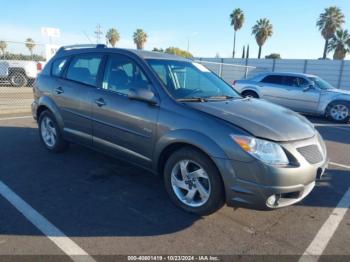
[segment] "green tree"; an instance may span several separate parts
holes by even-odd
[[[333,59],[338,60],[344,60],[346,56],[347,53],[350,52],[350,36],[347,30],[337,30],[334,36],[330,39],[329,44],[327,51],[329,52],[334,51]]]
[[[36,45],[33,39],[29,38],[27,38],[25,44],[29,51],[32,57],[33,57],[33,51]]]
[[[1,50],[3,57],[5,55],[5,51],[7,47],[7,43],[4,41],[0,41],[0,50]]]
[[[265,18],[261,19],[259,19],[253,27],[252,30],[252,34],[255,35],[256,41],[259,47],[259,50],[258,57],[260,60],[261,56],[262,47],[268,38],[272,36],[273,32],[273,27],[269,20]]]
[[[316,24],[324,39],[325,39],[325,43],[323,55],[323,59],[326,59],[328,49],[329,41],[334,35],[337,30],[341,29],[342,24],[345,22],[344,15],[341,10],[341,9],[335,6],[331,6],[331,7],[325,9],[323,13],[321,13],[318,20]]]
[[[187,58],[193,58],[193,55],[190,53],[186,51],[176,47],[169,47],[165,49],[165,53],[172,54],[180,56]]]
[[[232,57],[235,58],[236,39],[236,32],[241,29],[244,23],[245,19],[244,12],[239,8],[236,9],[235,8],[231,14],[230,13],[231,26],[233,26],[234,30],[234,35],[233,50]]]
[[[147,41],[148,36],[147,35],[142,29],[138,29],[134,32],[133,37],[134,42],[136,45],[137,49],[144,49],[144,45]]]
[[[119,33],[116,28],[112,28],[108,30],[106,34],[106,38],[107,44],[109,44],[113,47],[115,47],[117,43],[118,41],[119,43],[120,37]]]
[[[154,47],[152,51],[156,52],[160,52],[162,53],[165,51],[161,48],[158,48]]]
[[[281,59],[281,55],[277,53],[271,53],[270,55],[266,55],[265,58],[268,59]]]

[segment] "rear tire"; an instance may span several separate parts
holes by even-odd
[[[42,142],[48,151],[56,153],[64,152],[68,147],[68,142],[65,141],[62,136],[60,129],[54,116],[50,111],[46,110],[41,113],[38,121],[39,129],[39,133],[41,142]]]
[[[328,105],[326,112],[326,117],[327,117],[331,120],[340,123],[347,123],[350,119],[350,102],[339,101],[335,101]]]
[[[25,74],[21,72],[12,72],[10,76],[10,82],[13,87],[18,87],[16,88],[24,87],[28,85],[28,80]]]
[[[259,98],[258,94],[256,92],[252,91],[244,91],[242,94],[243,97],[248,98]]]
[[[165,187],[173,203],[185,211],[198,215],[208,215],[215,212],[223,206],[225,201],[225,196],[223,183],[221,179],[221,175],[212,161],[208,156],[196,149],[189,147],[185,147],[173,153],[169,158],[166,163],[164,171],[164,177]]]

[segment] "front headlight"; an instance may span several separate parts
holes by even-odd
[[[266,140],[259,139],[254,137],[246,136],[235,135],[231,135],[232,139],[245,151],[254,157],[269,165],[288,165],[289,161],[284,151],[281,146],[276,143],[271,142]]]

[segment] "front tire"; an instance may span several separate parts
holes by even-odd
[[[201,152],[190,147],[186,147],[177,151],[170,156],[166,163],[164,171],[164,178],[165,186],[170,198],[175,205],[188,212],[198,215],[208,215],[215,212],[223,206],[225,198],[224,189],[220,174],[213,162],[208,156]]]
[[[350,102],[346,102],[341,101],[337,102],[332,102],[327,108],[327,114],[326,112],[327,117],[331,119],[333,121],[341,123],[346,123],[349,121],[350,117]]]
[[[66,150],[68,146],[68,144],[63,138],[60,131],[59,127],[53,114],[50,112],[46,110],[40,114],[39,121],[38,120],[39,128],[39,132],[40,138],[45,147],[51,152],[57,153],[62,152]]]

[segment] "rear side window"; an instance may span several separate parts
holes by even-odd
[[[68,58],[62,58],[55,60],[52,64],[52,68],[51,72],[53,76],[61,77],[65,66],[67,64]]]
[[[85,84],[93,86],[96,86],[97,82],[98,72],[101,64],[102,58],[102,54],[82,54],[74,57],[72,61],[69,66],[66,77],[67,79],[76,81]]]
[[[281,85],[283,84],[283,77],[278,75],[270,75],[268,76],[267,76],[260,82],[267,83]]]

